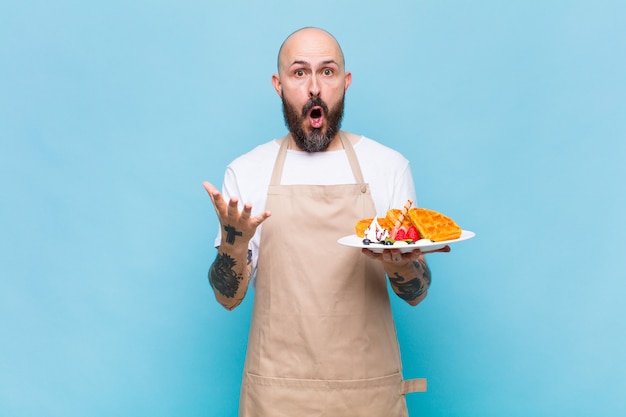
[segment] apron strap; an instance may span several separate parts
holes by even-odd
[[[354,148],[349,139],[347,139],[340,131],[340,137],[354,176],[357,184],[364,186],[364,179]]]
[[[426,392],[427,388],[427,378],[417,378],[415,379],[406,380],[402,381],[401,389],[401,393],[404,394],[414,392]]]
[[[277,158],[274,165],[272,175],[270,182],[270,186],[280,185],[280,183],[282,176],[285,159],[286,159],[288,143],[288,138],[287,136],[282,139]]]
[[[353,146],[341,131],[339,135],[353,174],[357,184],[361,184],[361,192],[365,192],[367,186],[365,183],[361,168]],[[281,141],[281,143],[271,176],[270,185],[280,185],[280,183],[282,176],[284,164],[286,158],[288,145],[288,137],[284,137]]]

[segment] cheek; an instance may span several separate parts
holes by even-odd
[[[341,96],[345,93],[346,90],[343,84],[335,83],[330,83],[326,85],[325,84],[325,89],[324,89],[328,98],[332,98],[334,99]]]
[[[308,98],[308,93],[305,88],[290,86],[288,87],[283,87],[282,91],[283,97],[293,104],[297,104],[303,101],[303,97],[305,102]]]
[[[307,88],[307,83],[303,80],[289,80],[282,85],[284,91],[288,91],[293,93],[297,93],[300,91],[306,90]]]
[[[283,90],[283,99],[290,105],[295,108],[300,112],[305,105],[309,98],[308,94],[303,94],[297,91],[291,91]]]
[[[344,80],[336,78],[330,78],[328,79],[323,79],[322,78],[321,83],[329,89],[336,90],[341,90],[345,89],[345,84]]]

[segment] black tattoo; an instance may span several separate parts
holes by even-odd
[[[426,282],[427,287],[430,286],[431,282],[431,273],[429,268],[424,259],[421,259],[415,262],[414,263],[414,264],[418,270],[422,272],[422,276],[423,278]]]
[[[401,298],[407,301],[413,300],[423,295],[431,284],[431,274],[429,269],[424,260],[420,260],[413,263],[420,273],[421,271],[421,276],[416,277],[407,281],[406,278],[394,272],[395,277],[389,277],[390,281],[396,290],[397,295]]]
[[[230,225],[223,226],[226,233],[227,233],[226,238],[226,242],[230,244],[234,244],[236,236],[242,236],[242,232],[241,231],[237,231],[234,227]]]
[[[236,265],[236,261],[233,258],[226,254],[219,254],[209,270],[209,281],[213,287],[227,298],[233,298],[236,294],[239,288],[240,283],[243,278],[242,274],[237,274],[232,268]]]

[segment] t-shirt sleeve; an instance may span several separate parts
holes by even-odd
[[[409,198],[412,202],[412,207],[417,207],[417,200],[414,182],[410,165],[411,164],[407,161],[404,169],[399,171],[394,184],[391,199],[391,208],[402,208]]]
[[[399,152],[372,140],[364,137],[360,143],[355,146],[365,179],[370,185],[376,208],[377,215],[384,216],[390,208],[402,208],[409,199],[413,201],[412,205],[416,207],[416,191],[409,160]]]

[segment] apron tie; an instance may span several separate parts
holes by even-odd
[[[404,394],[414,392],[426,392],[427,388],[427,378],[414,378],[416,379],[403,380],[401,387],[401,393]]]

